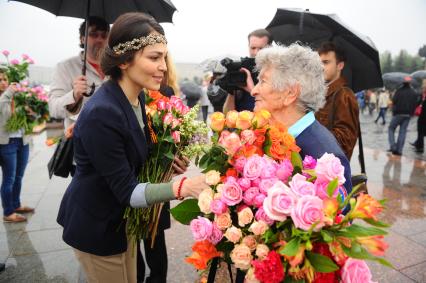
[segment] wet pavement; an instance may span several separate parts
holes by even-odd
[[[386,258],[393,264],[394,268],[388,268],[369,262],[373,275],[374,281],[395,283],[416,282],[426,282],[426,154],[415,154],[408,143],[416,138],[416,119],[411,120],[402,158],[387,154],[387,127],[373,122],[374,118],[366,114],[361,117],[369,191],[374,197],[388,199],[387,207],[381,219],[393,225],[386,240],[390,245]],[[0,223],[0,262],[6,262],[6,270],[0,274],[0,282],[86,282],[70,247],[61,240],[62,228],[55,222],[60,201],[70,179],[56,178],[48,179],[46,164],[53,153],[54,148],[48,148],[44,144],[47,134],[54,135],[45,132],[33,138],[30,160],[23,183],[22,196],[23,204],[36,207],[36,213],[28,216],[28,222],[18,224]],[[168,282],[176,283],[195,282],[198,276],[192,267],[185,263],[183,259],[190,254],[192,238],[188,227],[172,221],[172,228],[166,232],[169,260],[169,271]],[[223,269],[215,282],[229,282],[227,274]],[[356,149],[352,162],[353,173],[359,172]],[[192,166],[186,175],[196,175],[199,171]],[[390,122],[389,115],[386,123]]]

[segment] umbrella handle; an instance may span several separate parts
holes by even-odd
[[[85,23],[85,28],[84,47],[83,63],[82,70],[82,75],[85,76],[86,74],[86,67],[87,51],[88,33],[89,26],[90,8],[90,0],[87,0],[86,18]]]

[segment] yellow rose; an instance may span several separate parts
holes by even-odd
[[[219,172],[215,170],[210,170],[210,171],[206,173],[206,183],[211,186],[217,185],[220,181],[220,172]]]
[[[210,126],[212,130],[218,132],[222,131],[225,125],[225,116],[223,113],[219,112],[214,112],[211,116],[211,122]]]
[[[236,123],[236,128],[243,130],[250,128],[252,125],[252,120],[254,116],[254,113],[249,111],[240,111]]]
[[[226,117],[226,126],[229,128],[235,128],[236,126],[236,122],[238,118],[239,115],[237,111],[233,110],[227,112]]]
[[[200,211],[206,214],[212,213],[211,212],[211,201],[212,203],[214,193],[212,189],[208,188],[209,189],[205,189],[200,193],[198,201],[198,205],[200,209]]]
[[[259,110],[254,113],[253,124],[254,126],[255,124],[256,128],[261,128],[268,124],[271,117],[271,114],[266,110]]]

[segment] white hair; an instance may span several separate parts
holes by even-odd
[[[324,105],[325,99],[325,95],[327,88],[324,80],[323,67],[319,54],[308,47],[302,46],[296,42],[287,47],[283,46],[275,46],[264,48],[257,53],[256,60],[256,66],[258,70],[265,68],[271,68],[272,72],[271,82],[274,90],[283,91],[296,84],[300,85],[301,92],[296,103],[302,111],[317,111]]]

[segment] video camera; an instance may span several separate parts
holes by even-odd
[[[255,84],[257,83],[258,72],[255,72],[255,59],[248,57],[244,57],[239,61],[234,61],[229,58],[225,58],[220,62],[222,66],[226,68],[226,72],[219,76],[217,78],[214,83],[218,85],[229,93],[233,93],[235,90],[239,90],[246,85],[247,74],[239,69],[244,68],[249,70],[252,78]]]

